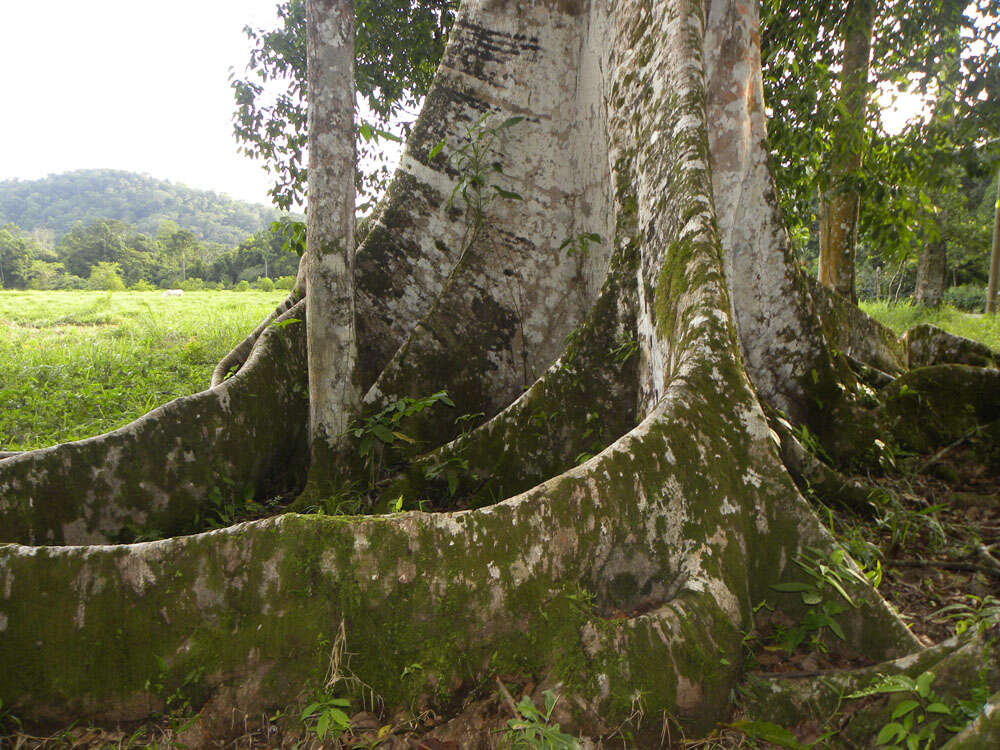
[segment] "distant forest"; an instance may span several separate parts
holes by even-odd
[[[63,289],[101,289],[177,287],[190,289],[244,287],[290,286],[298,266],[298,255],[286,250],[289,227],[294,235],[294,220],[268,207],[243,203],[206,191],[199,191],[137,174],[104,170],[90,170],[51,176],[42,180],[0,182],[0,288]]]
[[[229,246],[233,246],[279,217],[279,212],[269,205],[245,203],[214,192],[195,189],[136,173],[111,170],[78,170],[35,180],[0,180],[0,226],[12,223],[26,231],[49,230],[58,240],[79,222],[86,224],[98,219],[114,219],[127,223],[145,235],[154,235],[166,219],[193,233],[198,240]]]

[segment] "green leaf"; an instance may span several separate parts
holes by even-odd
[[[840,624],[836,620],[830,619],[827,624],[831,631],[840,639],[846,641],[846,637],[844,632]]]
[[[498,130],[507,129],[523,121],[526,118],[523,116],[513,116],[506,119],[498,128]]]
[[[925,708],[928,713],[933,713],[951,715],[952,711],[948,706],[940,702],[933,702]]]
[[[444,147],[446,142],[442,140],[432,147],[428,154],[428,160],[432,159],[440,153]]]
[[[911,712],[921,704],[917,701],[911,699],[900,702],[892,712],[891,717],[893,719],[897,719]]]
[[[807,750],[808,746],[800,742],[791,731],[785,728],[769,722],[759,721],[738,721],[727,725],[744,733],[750,738],[769,742],[778,746],[795,750]]]
[[[330,724],[331,718],[329,713],[325,712],[320,715],[317,723],[316,730],[317,735],[321,739],[325,738]]]
[[[493,185],[494,190],[503,198],[506,199],[522,201],[523,197],[519,194],[513,191],[509,191],[499,187],[500,186]]]
[[[931,684],[935,678],[934,672],[927,671],[917,677],[916,684],[917,693],[923,698],[929,697]]]
[[[882,727],[876,738],[876,744],[881,745],[889,744],[898,740],[905,736],[906,731],[900,723],[896,722],[892,722]]]
[[[822,595],[815,591],[809,590],[811,591],[803,591],[801,595],[802,602],[808,605],[814,605],[820,603],[823,599]]]
[[[372,433],[377,439],[386,444],[393,444],[396,438],[394,434],[387,426],[380,424],[374,424],[371,430]]]

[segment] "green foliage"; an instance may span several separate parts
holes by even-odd
[[[609,351],[612,357],[613,361],[619,364],[623,364],[629,360],[632,356],[638,352],[638,342],[633,332],[624,332],[619,336],[614,345]]]
[[[252,292],[240,295],[216,292],[193,292],[180,298],[164,298],[159,291],[120,293],[0,291],[0,441],[0,450],[31,449],[97,434],[124,425],[168,400],[205,389],[216,363],[276,306],[283,294]]]
[[[539,710],[529,696],[522,697],[516,707],[517,716],[509,720],[501,736],[501,747],[513,750],[523,749],[528,750],[575,750],[580,747],[579,741],[574,737],[561,731],[559,725],[552,721],[552,713],[558,700],[557,696],[550,689],[543,692],[545,704],[543,710]]]
[[[88,283],[89,288],[95,290],[119,291],[125,289],[125,285],[119,274],[119,263],[99,262],[91,268]]]
[[[942,504],[932,505],[915,495],[911,497],[912,502],[906,502],[893,492],[881,491],[871,495],[872,504],[875,510],[874,519],[877,527],[889,533],[889,548],[895,551],[905,549],[914,536],[920,536],[922,545],[930,551],[942,550],[947,541],[947,535],[938,517],[938,513],[946,507]],[[919,503],[919,507],[914,507],[913,502]]]
[[[425,466],[423,472],[425,479],[432,481],[444,479],[447,483],[449,497],[454,497],[459,485],[460,478],[469,471],[469,461],[465,454],[467,445],[464,441],[457,450],[445,459],[438,458],[435,462]],[[472,423],[485,415],[481,412],[472,414],[463,414],[455,419],[455,424],[460,425],[463,436],[467,434]]]
[[[964,313],[948,305],[943,305],[936,309],[922,307],[906,302],[895,305],[884,302],[862,302],[860,306],[868,314],[898,334],[918,324],[928,323],[939,327],[953,334],[965,337],[983,343],[996,351],[1000,351],[1000,316],[975,316]]]
[[[748,738],[769,743],[776,746],[793,750],[806,750],[809,746],[800,742],[790,730],[770,722],[750,720],[741,720],[726,725],[745,734]]]
[[[860,236],[881,260],[898,262],[914,255],[920,243],[948,234],[961,245],[959,204],[968,199],[968,179],[978,176],[998,145],[977,149],[1000,131],[997,97],[985,94],[996,89],[1000,47],[994,41],[1000,28],[1000,17],[989,11],[990,0],[960,3],[943,0],[893,0],[875,3],[867,115],[864,122],[851,122],[841,107],[839,73],[849,9],[857,3],[803,2],[796,0],[765,0],[760,11],[764,95],[769,111],[768,133],[779,200],[800,248],[808,241],[817,217],[819,194],[829,186],[830,167],[838,127],[853,128],[855,141],[864,158],[861,170],[847,178],[847,185],[863,195]],[[878,92],[908,91],[921,96],[933,109],[907,123],[901,132],[887,133],[874,100]]]
[[[344,709],[350,707],[350,700],[328,696],[323,697],[307,705],[301,713],[300,717],[307,730],[316,735],[319,740],[323,741],[327,739],[336,740],[350,729],[350,718]]]
[[[890,721],[882,726],[876,738],[876,746],[897,750],[928,750],[938,746],[938,728],[954,733],[960,730],[964,724],[977,715],[988,696],[988,690],[981,675],[980,684],[973,691],[969,699],[951,702],[939,697],[932,686],[936,676],[932,671],[922,672],[916,679],[903,674],[883,675],[868,687],[850,694],[845,698],[854,699],[877,695],[899,696],[900,700],[891,703]]]
[[[407,0],[359,0],[355,4],[355,85],[373,116],[373,121],[360,120],[356,132],[359,163],[375,164],[370,171],[357,177],[362,194],[371,197],[383,190],[390,174],[379,141],[408,134],[412,114],[427,91],[442,55],[458,4],[457,0],[428,0],[418,3]],[[276,205],[286,209],[304,200],[307,175],[302,156],[307,142],[307,89],[305,39],[305,3],[301,0],[283,0],[278,4],[278,27],[269,30],[246,27],[245,32],[253,45],[245,76],[234,76],[231,80],[235,101],[234,132],[244,154],[262,161],[276,180],[270,192]],[[357,210],[364,211],[371,203],[363,200]],[[275,81],[285,89],[273,95]]]
[[[847,592],[845,586],[850,580],[878,586],[881,581],[881,567],[878,563],[875,569],[866,573],[859,572],[852,567],[844,549],[836,549],[824,558],[818,550],[811,549],[794,559],[794,563],[806,574],[807,580],[775,584],[770,587],[777,591],[787,593],[798,593],[802,601],[808,608],[800,623],[796,626],[778,632],[778,639],[790,654],[809,636],[813,636],[811,646],[826,651],[820,636],[825,628],[830,630],[838,639],[845,640],[845,633],[835,617],[848,609],[836,597],[853,607],[858,606]]]
[[[259,277],[254,284],[255,288],[261,291],[270,292],[274,290],[275,286],[274,282],[270,278],[264,277]]]
[[[445,391],[438,392],[421,398],[405,397],[395,401],[378,412],[368,416],[363,416],[353,422],[348,432],[358,439],[358,452],[364,461],[369,473],[371,488],[376,485],[383,462],[386,447],[395,445],[399,442],[415,446],[418,440],[400,431],[400,423],[406,418],[417,414],[439,403],[454,407],[454,403]]]
[[[561,243],[559,250],[566,250],[567,254],[571,255],[580,255],[585,258],[589,255],[589,248],[590,244],[603,244],[603,239],[601,235],[593,232],[584,232],[568,238]]]
[[[306,251],[307,228],[305,222],[294,219],[286,215],[270,225],[271,232],[282,239],[281,249],[286,252],[293,252],[301,257]]]
[[[954,623],[956,635],[960,635],[969,629],[974,628],[977,632],[982,633],[988,628],[1000,621],[1000,600],[990,595],[980,597],[973,594],[962,594],[962,601],[940,608],[934,613],[936,617],[941,617]]]
[[[0,180],[0,226],[11,222],[28,231],[48,229],[57,237],[67,234],[77,222],[86,225],[101,219],[117,220],[135,227],[135,231],[151,236],[155,234],[164,220],[171,219],[191,232],[200,241],[232,246],[279,216],[273,207],[245,203],[214,192],[198,190],[135,173],[111,170],[79,170],[35,180]]]
[[[453,205],[456,197],[460,196],[470,219],[471,233],[466,244],[471,244],[481,230],[485,212],[493,202],[499,198],[509,200],[523,200],[522,196],[504,186],[502,165],[498,159],[500,147],[504,132],[525,119],[521,116],[509,117],[498,123],[492,114],[486,113],[467,129],[462,144],[449,153],[449,160],[457,170],[459,178],[449,198],[449,206]],[[444,143],[439,143],[431,152],[431,159],[443,147]]]
[[[965,312],[980,313],[984,312],[987,290],[985,286],[973,284],[965,284],[948,288],[944,293],[943,300],[946,304],[950,305],[958,310]]]
[[[2,699],[0,702],[0,737],[9,733],[20,731],[22,727],[20,719],[8,708],[4,708]]]

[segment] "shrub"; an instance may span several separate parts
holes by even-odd
[[[256,288],[262,291],[268,292],[273,291],[275,286],[274,281],[267,277],[259,277],[254,284]]]
[[[250,284],[245,280],[240,280],[233,288],[234,291],[241,292],[250,291]]]
[[[294,286],[295,280],[295,276],[281,276],[274,279],[274,288],[280,290],[291,290]]]
[[[199,291],[205,289],[205,283],[201,278],[193,277],[184,280],[180,282],[177,288],[187,291]]]
[[[140,279],[129,287],[130,291],[144,292],[156,290],[156,286],[144,279]]]
[[[125,289],[125,285],[119,274],[119,264],[107,262],[98,262],[91,270],[87,284],[90,289],[99,290],[108,290],[113,291]]]
[[[943,300],[958,309],[969,312],[983,312],[985,307],[986,291],[985,287],[972,284],[966,284],[952,287],[944,291]]]

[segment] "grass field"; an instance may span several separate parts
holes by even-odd
[[[214,365],[286,296],[287,292],[188,292],[182,297],[164,298],[160,292],[2,291],[0,295],[0,450],[23,450],[73,440],[104,432],[130,422],[147,411],[178,396],[194,393],[207,388]]]
[[[113,429],[178,396],[203,391],[218,360],[282,300],[286,292],[189,292],[180,298],[164,298],[160,292],[4,291],[0,293],[0,450],[24,450],[82,438]],[[899,333],[917,323],[929,322],[1000,350],[1000,319],[966,314],[949,307],[934,311],[905,304],[861,303],[864,310]]]
[[[995,350],[1000,352],[1000,316],[973,315],[945,305],[936,310],[906,303],[893,305],[883,301],[877,302],[862,302],[860,306],[866,312],[880,322],[893,330],[898,334],[918,324],[929,323],[937,326],[951,333],[981,342]]]

